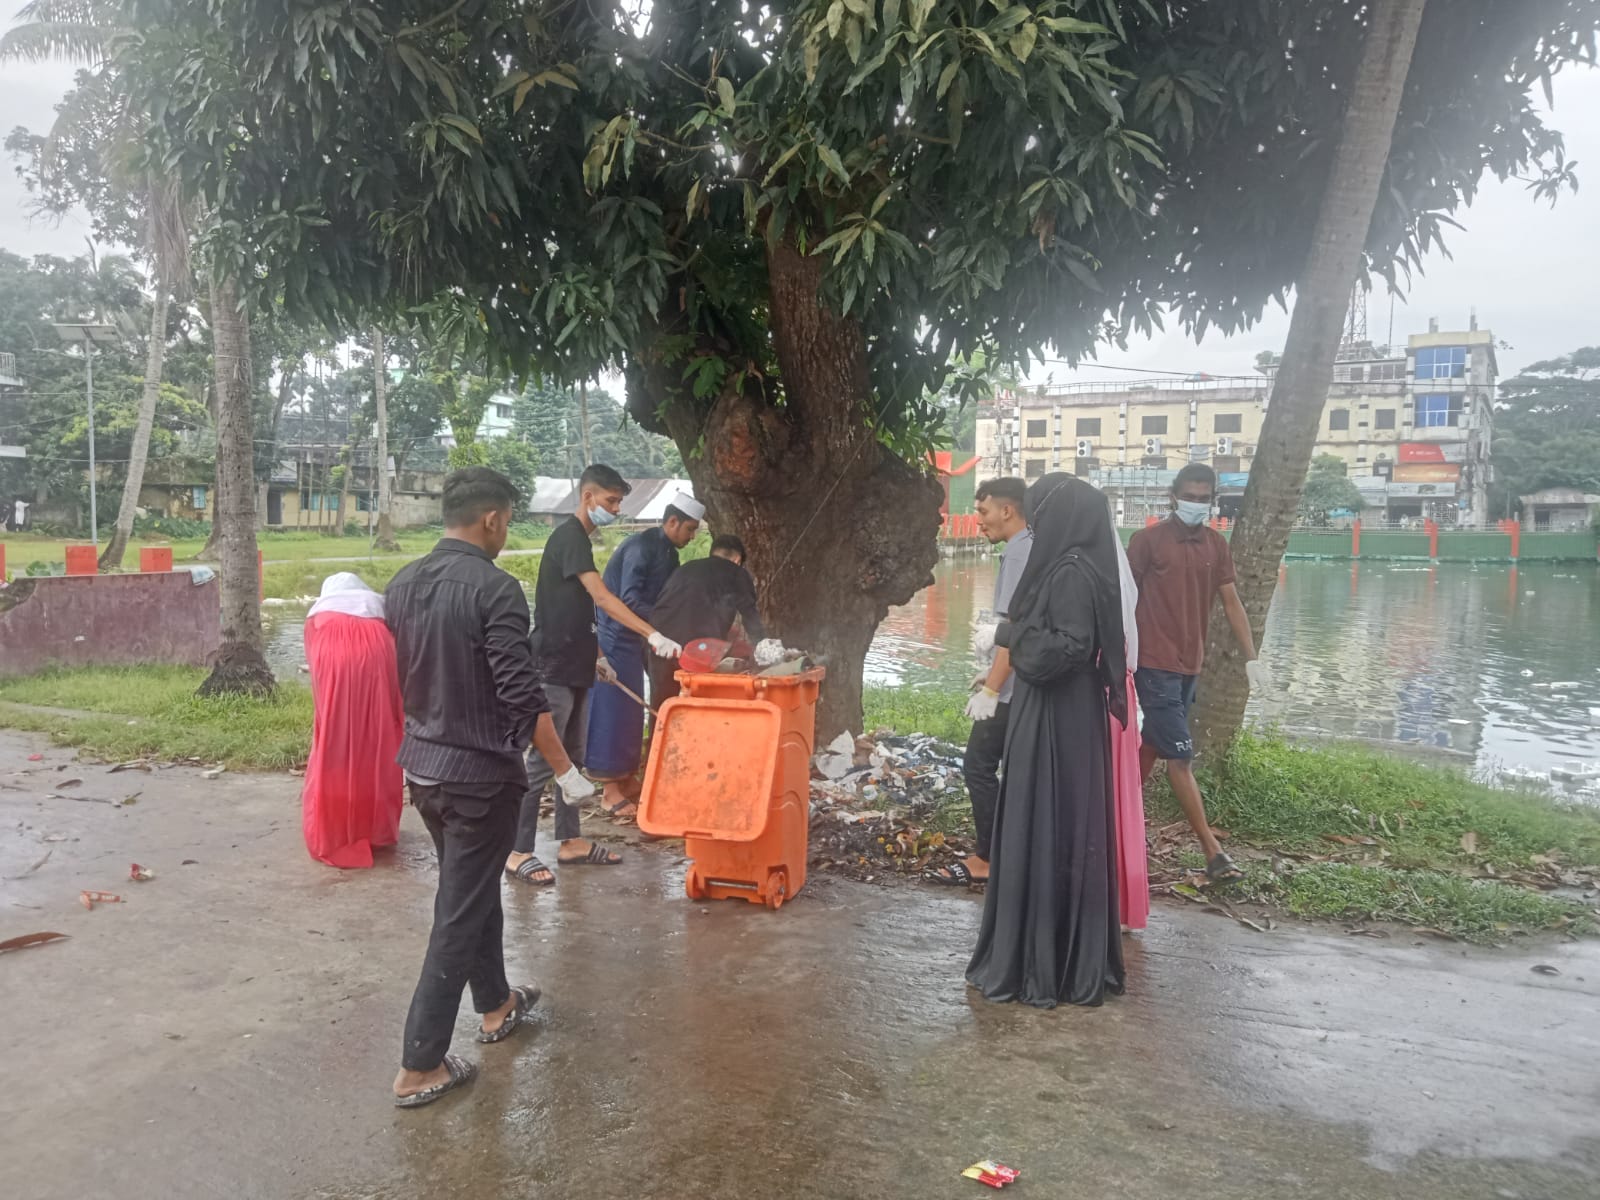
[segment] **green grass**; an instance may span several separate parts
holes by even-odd
[[[1331,849],[1340,837],[1371,838],[1392,866],[1420,869],[1456,869],[1488,863],[1498,868],[1529,867],[1534,856],[1555,853],[1574,865],[1600,865],[1600,811],[1591,806],[1563,803],[1536,792],[1485,786],[1452,771],[1418,764],[1362,748],[1334,746],[1301,749],[1274,737],[1246,736],[1239,738],[1224,765],[1201,767],[1199,774],[1211,821],[1244,841],[1289,850]],[[1176,805],[1164,788],[1151,790],[1152,808],[1171,820],[1179,817]]]
[[[868,687],[864,692],[865,728],[869,731],[888,729],[898,733],[925,733],[956,746],[965,746],[972,723],[965,716],[966,695],[934,689]]]
[[[309,689],[298,683],[282,684],[271,699],[232,698],[200,700],[193,694],[206,674],[203,670],[172,667],[55,671],[20,679],[0,680],[0,725],[49,734],[57,744],[75,746],[111,762],[146,757],[166,761],[191,758],[236,769],[285,770],[303,765],[309,752],[313,708]],[[73,717],[17,709],[17,704],[55,707],[105,715]]]
[[[1230,843],[1289,857],[1280,873],[1256,864],[1236,893],[1308,917],[1381,920],[1435,928],[1467,940],[1497,940],[1509,932],[1571,927],[1591,934],[1600,931],[1582,904],[1486,875],[1536,874],[1553,860],[1567,869],[1600,868],[1600,809],[1567,803],[1531,791],[1487,786],[1452,772],[1353,746],[1296,747],[1276,737],[1245,734],[1238,739],[1225,763],[1200,767],[1200,780],[1212,824],[1229,832]],[[865,697],[866,727],[927,733],[959,746],[970,727],[963,714],[965,695],[939,690],[870,688]],[[1182,820],[1177,806],[1160,775],[1147,790],[1147,812],[1156,825]],[[935,816],[945,832],[970,834],[970,809],[954,802]],[[1204,866],[1199,854],[1186,847],[1165,860],[1171,866],[1194,869]],[[1326,857],[1361,858],[1360,862],[1316,861]]]
[[[1254,899],[1277,903],[1295,915],[1314,918],[1375,920],[1429,928],[1472,942],[1497,942],[1510,932],[1575,929],[1595,933],[1594,923],[1581,903],[1490,880],[1473,880],[1454,874],[1339,863],[1313,863],[1279,874],[1257,867],[1239,889]]]

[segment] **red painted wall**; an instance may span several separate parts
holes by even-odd
[[[220,593],[217,579],[196,585],[187,571],[168,574],[130,574],[64,577],[17,578],[0,593],[0,677],[29,674],[54,666],[90,666],[160,664],[205,666],[220,644]]]

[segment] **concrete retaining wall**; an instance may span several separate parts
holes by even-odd
[[[99,576],[18,578],[0,593],[0,677],[26,675],[51,667],[146,665],[151,664],[205,666],[220,644],[220,585],[216,579],[196,585],[187,571],[168,574],[128,574]]]

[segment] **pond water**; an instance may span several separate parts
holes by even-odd
[[[1296,733],[1357,738],[1503,775],[1580,776],[1600,769],[1600,570],[1586,564],[1524,567],[1295,561],[1288,563],[1269,614],[1262,654],[1274,676],[1275,691],[1265,700],[1253,698],[1248,718]],[[969,557],[941,562],[934,585],[891,614],[880,629],[867,663],[869,683],[965,688],[973,670],[967,648],[978,613],[992,602],[994,559]]]
[[[1275,678],[1271,697],[1251,700],[1250,719],[1299,734],[1356,738],[1486,773],[1548,777],[1594,798],[1600,762],[1600,570],[1587,564],[1526,566],[1289,562],[1270,610],[1263,654]],[[973,624],[992,598],[994,558],[970,556],[941,561],[933,585],[885,619],[867,660],[867,681],[880,685],[965,689],[974,669],[969,649]],[[302,609],[270,609],[269,656],[282,677],[300,669]]]

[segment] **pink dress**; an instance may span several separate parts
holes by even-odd
[[[302,794],[303,832],[308,850],[314,858],[339,868],[371,867],[374,848],[395,844],[404,800],[402,771],[395,761],[403,735],[403,714],[393,637],[382,619],[330,611],[310,616],[305,627],[305,643],[314,699],[313,741]]]
[[[1114,717],[1110,720],[1112,773],[1114,786],[1117,841],[1117,869],[1121,923],[1132,929],[1146,928],[1149,911],[1149,887],[1140,749],[1141,743],[1137,718],[1138,708],[1131,669],[1126,678],[1128,723],[1121,727]]]

